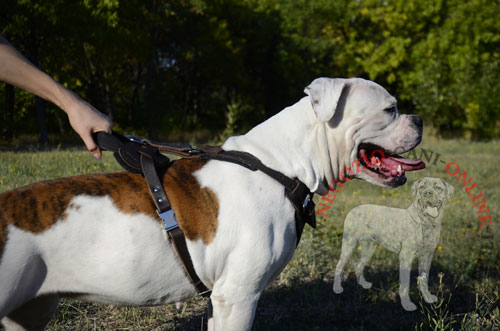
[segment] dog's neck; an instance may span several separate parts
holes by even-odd
[[[282,173],[291,178],[297,178],[301,181],[313,192],[326,190],[323,184],[325,171],[324,165],[328,164],[325,155],[329,155],[323,125],[317,119],[308,97],[304,97],[297,103],[285,109],[254,128],[244,135],[231,137],[221,146],[225,150],[237,150],[251,153],[269,167]]]

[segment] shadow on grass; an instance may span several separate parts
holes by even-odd
[[[337,295],[333,293],[331,280],[327,282],[319,280],[271,290],[264,294],[259,305],[253,330],[346,330],[405,329],[409,330],[418,320],[418,313],[409,313],[403,310],[398,300],[375,301],[373,295],[359,289],[353,276],[344,283],[344,293]],[[368,291],[383,291],[383,290],[375,288]]]
[[[358,285],[353,272],[343,282],[344,292],[336,295],[332,290],[333,278],[328,275],[307,280],[297,278],[284,285],[274,283],[265,290],[259,302],[252,330],[258,331],[273,330],[415,330],[417,325],[423,324],[422,330],[428,330],[429,311],[432,305],[421,303],[427,310],[427,319],[419,305],[421,300],[416,283],[417,271],[412,272],[410,294],[411,299],[418,307],[416,312],[407,312],[402,308],[398,294],[399,282],[399,271],[391,268],[375,271],[368,267],[365,273],[366,278],[373,283],[373,288],[366,290]],[[207,299],[197,298],[188,301],[179,311],[172,304],[155,308],[135,308],[112,309],[105,306],[75,301],[71,301],[59,310],[57,321],[50,330],[64,330],[68,329],[81,330],[96,324],[102,329],[194,330],[206,330],[207,316],[206,311]],[[446,318],[450,321],[456,319],[453,330],[458,330],[461,318],[456,318],[458,314],[475,311],[476,295],[470,281],[458,281],[459,277],[438,263],[434,263],[431,272],[429,284],[430,291],[446,302],[439,310],[440,315],[430,316],[437,319]],[[441,291],[439,291],[439,280],[438,273],[444,273]],[[468,278],[482,279],[481,274],[476,274]]]
[[[418,307],[415,312],[407,312],[402,308],[398,294],[399,284],[399,272],[395,270],[386,270],[372,273],[368,268],[366,275],[367,279],[373,282],[373,287],[367,291],[357,284],[353,273],[343,282],[344,292],[340,294],[334,294],[332,289],[333,279],[327,277],[323,280],[314,280],[306,282],[297,281],[290,286],[271,286],[263,295],[258,306],[253,330],[358,330],[414,330],[415,326],[425,322],[425,318],[420,310],[419,304],[420,298],[416,282],[417,272],[412,272],[410,294],[412,300]],[[447,307],[448,311],[454,314],[469,312],[474,310],[475,294],[471,288],[448,283],[443,279],[444,294],[439,292],[440,300],[444,295],[446,303],[451,292],[451,299]],[[429,286],[432,293],[436,295],[439,285],[438,275],[431,272],[431,276]],[[441,265],[435,265],[435,269],[449,275],[448,280],[452,282],[451,271],[443,269]]]

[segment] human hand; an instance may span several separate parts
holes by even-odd
[[[102,131],[110,133],[113,125],[112,121],[107,116],[100,112],[91,105],[77,97],[70,106],[64,109],[68,115],[70,123],[74,130],[78,133],[88,149],[97,159],[101,160],[101,151],[95,142],[92,136],[92,133]]]

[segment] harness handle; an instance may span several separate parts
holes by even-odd
[[[147,141],[131,136],[125,137],[115,132],[110,133],[104,132],[96,132],[94,136],[95,141],[102,149],[112,151],[119,164],[129,171],[143,174],[147,183],[159,216],[166,225],[166,215],[169,211],[173,212],[170,202],[164,189],[163,184],[158,174],[158,169],[164,169],[170,165],[170,161],[167,157],[160,153],[160,146],[163,150],[166,147],[171,154],[182,156],[192,150],[192,146],[177,146],[158,144],[153,144]],[[197,290],[199,295],[206,296],[210,295],[210,290],[205,286],[196,273],[187,247],[185,237],[177,222],[172,214],[174,222],[173,227],[166,229],[169,240],[180,259],[186,275]]]

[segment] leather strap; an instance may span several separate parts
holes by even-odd
[[[146,144],[155,147],[161,152],[178,156],[185,158],[190,158],[197,157],[203,154],[217,154],[223,152],[223,149],[219,146],[201,145],[194,149],[191,145],[174,145],[156,142],[149,139],[141,139]]]
[[[285,187],[285,195],[291,203],[295,210],[296,235],[297,237],[296,245],[299,244],[303,229],[306,223],[316,229],[315,206],[313,199],[313,194],[304,183],[297,179],[292,179],[281,173],[264,165],[261,161],[250,153],[238,151],[222,151],[217,154],[201,154],[199,158],[213,159],[222,161],[235,163],[245,167],[253,171],[259,170],[277,181]]]
[[[285,193],[288,199],[291,201],[292,205],[295,209],[295,218],[297,238],[297,244],[298,246],[303,230],[306,223],[310,225],[312,228],[316,228],[315,205],[312,199],[313,195],[307,186],[301,182],[292,190],[285,189]]]
[[[143,172],[147,182],[159,215],[163,214],[172,208],[157,172],[156,166],[154,161],[150,154],[142,153],[140,159]],[[197,289],[199,295],[207,295],[210,291],[201,281],[195,272],[191,257],[187,248],[185,237],[181,229],[178,226],[171,230],[167,231],[170,241],[177,254],[180,258],[186,274],[188,278]]]
[[[146,154],[141,154],[140,159],[141,164],[143,173],[146,180],[158,213],[162,213],[167,211],[167,210],[171,209],[171,205],[164,190],[163,185],[157,173],[157,170],[154,161],[150,155]]]
[[[251,154],[246,152],[238,151],[227,151],[221,150],[221,152],[217,154],[201,154],[199,158],[206,158],[219,160],[229,162],[236,163],[245,167],[253,171],[259,170],[263,172],[283,185],[287,189],[294,190],[300,181],[292,179],[281,173],[264,165],[260,160]]]
[[[191,282],[196,288],[199,295],[204,296],[209,296],[211,291],[207,288],[199,278],[196,273],[187,247],[185,237],[181,229],[179,227],[167,232],[170,240],[177,253],[180,258],[181,256],[181,261],[184,267],[186,274]]]
[[[129,141],[127,138],[114,132],[110,133],[104,132],[93,132],[93,138],[96,143],[101,149],[116,152],[125,142]]]

